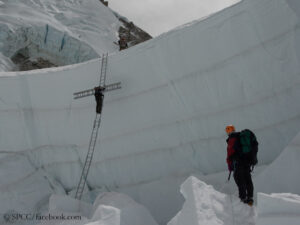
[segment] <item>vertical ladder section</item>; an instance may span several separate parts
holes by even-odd
[[[100,79],[99,86],[101,87],[105,87],[106,76],[107,66],[108,57],[108,53],[104,54],[103,53],[102,58],[101,68]]]
[[[94,121],[92,133],[90,139],[89,146],[85,161],[80,179],[77,189],[75,197],[76,199],[80,200],[82,196],[89,171],[92,160],[95,147],[98,135],[98,133],[101,121],[101,114],[96,114],[95,120]]]
[[[101,121],[101,114],[96,114],[96,115],[93,126],[92,133],[90,139],[89,146],[82,172],[78,186],[76,191],[75,198],[79,200],[81,199],[83,193],[87,178],[91,164],[94,152],[95,146],[97,141],[98,133]],[[100,85],[105,85],[106,74],[107,64],[107,57],[108,55],[106,53],[105,57],[102,57],[102,62],[100,78]]]

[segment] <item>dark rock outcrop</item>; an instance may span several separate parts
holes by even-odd
[[[119,31],[119,38],[123,37],[125,38],[127,42],[129,47],[133,46],[148,40],[153,38],[147,33],[140,28],[136,26],[133,22],[129,21],[124,17],[120,16],[118,13],[114,12],[115,16],[119,19],[120,22],[122,22],[123,26],[120,27],[118,33]]]
[[[46,59],[39,57],[36,59],[32,59],[29,57],[28,50],[25,48],[16,53],[11,59],[18,67],[18,70],[21,71],[25,71],[39,69],[45,68],[56,67],[58,66]]]
[[[108,1],[100,0],[100,2],[101,2],[106,6],[108,7]]]

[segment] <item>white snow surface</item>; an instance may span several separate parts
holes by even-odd
[[[70,224],[70,223],[79,225],[82,224],[90,224],[113,225],[157,225],[157,224],[150,214],[146,208],[141,205],[137,203],[129,197],[123,194],[111,192],[109,193],[103,193],[99,195],[96,199],[93,204],[86,203],[82,201],[77,200],[68,196],[54,195],[51,196],[49,202],[49,213],[52,215],[60,215],[62,212],[66,217],[69,216],[80,215],[82,219],[72,220],[72,222],[64,220],[50,221],[42,221],[42,225],[59,224]]]
[[[295,194],[285,193],[267,195],[269,194],[258,193],[258,201],[257,208],[254,206],[251,207],[245,204],[240,202],[238,198],[234,195],[226,195],[215,190],[212,186],[205,183],[193,176],[190,176],[181,186],[181,192],[185,199],[182,209],[178,213],[167,225],[233,225],[235,224],[240,225],[281,225],[285,224],[290,225],[298,225],[300,217],[300,196]]]
[[[93,194],[95,190],[124,192],[148,209],[159,224],[166,224],[180,209],[184,200],[180,194],[178,185],[193,172],[211,176],[226,169],[226,148],[224,128],[229,123],[235,124],[237,129],[250,128],[256,133],[259,143],[259,165],[270,164],[299,132],[300,122],[300,81],[299,66],[300,46],[298,41],[300,37],[299,26],[300,6],[297,0],[245,0],[204,20],[194,22],[127,50],[109,55],[107,77],[107,84],[122,81],[122,90],[106,93],[100,133],[95,154],[88,178],[85,199],[94,200]],[[74,92],[95,87],[99,83],[100,59],[95,59],[87,62],[63,67],[24,72],[0,72],[0,190],[0,214],[13,210],[20,212],[45,211],[51,194],[74,193],[80,177],[95,114],[95,102],[93,96],[79,100],[71,99]],[[285,186],[284,192],[295,192],[300,182],[296,179],[293,186]],[[294,163],[289,166],[295,175],[299,173],[299,167]],[[92,47],[96,37],[89,41],[86,32],[86,42]],[[7,4],[14,1],[2,1],[1,10]],[[276,175],[277,166],[269,174]],[[61,2],[72,4],[70,0]],[[260,191],[259,185],[255,190]]]
[[[205,184],[205,183],[192,176],[187,179],[181,186],[181,192],[185,198],[185,202],[182,209],[167,225],[221,225],[231,225],[235,224],[248,225],[255,225],[255,209],[244,204],[240,202],[236,196],[226,195],[215,190],[214,190],[213,186]]]
[[[93,205],[94,209],[97,209],[93,211],[96,212],[99,205],[101,205],[110,206],[118,209],[120,213],[120,225],[142,225],[140,224],[149,225],[157,225],[156,221],[155,221],[151,215],[145,207],[137,203],[132,199],[128,196],[124,194],[111,192],[104,192],[96,198]]]

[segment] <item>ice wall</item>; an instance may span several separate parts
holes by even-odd
[[[283,225],[281,224],[295,225],[299,224],[300,214],[300,196],[298,195],[286,193],[278,194],[273,194],[269,195],[260,193],[258,195],[258,207],[257,211],[258,211],[257,225]]]
[[[11,60],[11,59],[5,56],[3,56],[0,52],[0,71],[10,71],[14,68],[14,64]]]
[[[260,175],[255,178],[255,182],[257,189],[257,191],[267,193],[276,193],[287,192],[291,193],[300,194],[300,182],[297,178],[300,171],[300,167],[299,163],[300,159],[300,132],[289,144],[275,161],[263,171]]]
[[[59,66],[74,64],[90,60],[99,57],[96,51],[90,46],[82,41],[73,37],[69,34],[63,31],[55,29],[55,28],[48,24],[43,25],[45,26],[31,26],[19,28],[13,32],[9,30],[8,26],[0,26],[2,31],[7,34],[2,36],[6,39],[4,40],[0,40],[2,43],[2,47],[0,50],[7,57],[12,57],[18,53],[21,50],[27,54],[29,58],[34,59],[41,57],[49,60],[53,63]]]
[[[21,153],[15,154],[10,153],[5,157],[3,157],[4,153],[2,151],[0,162],[0,180],[1,178],[0,187],[0,224],[5,224],[10,219],[12,214],[25,213],[39,212],[44,209],[48,202],[49,197],[52,192],[51,184],[47,178],[47,173],[42,169],[36,169],[31,163],[26,156]]]
[[[240,3],[204,20],[191,23],[145,43],[109,57],[108,66],[107,83],[122,81],[122,89],[106,94],[99,140],[88,180],[88,188],[105,187],[110,190],[132,187],[173,176],[184,176],[196,171],[208,174],[225,170],[225,142],[224,127],[229,123],[235,124],[237,129],[250,128],[257,134],[260,145],[259,164],[269,163],[275,159],[290,140],[299,132],[300,122],[299,53],[299,14],[296,7],[291,8],[290,2],[278,0],[245,0]],[[27,155],[37,170],[42,167],[68,192],[74,189],[77,185],[87,148],[95,111],[94,97],[78,100],[72,100],[72,93],[96,86],[99,80],[100,60],[96,59],[85,63],[60,68],[22,73],[0,73],[0,151],[5,152],[21,152]],[[162,207],[158,202],[167,202],[175,196],[161,197],[158,190],[157,195],[149,196],[154,200],[150,204],[158,209]],[[14,181],[19,185],[26,181],[26,175]],[[138,191],[131,195],[137,198],[141,195]],[[18,202],[21,198],[12,198],[12,202]],[[7,195],[5,191],[1,193],[0,199]],[[158,223],[167,222],[159,218]],[[0,155],[5,160],[6,155]],[[175,202],[172,207],[178,207]]]
[[[112,175],[118,177],[122,169],[118,169],[122,163],[129,165],[126,182],[135,183],[158,179],[176,173],[189,173],[194,170],[209,173],[225,170],[225,141],[224,128],[226,124],[235,124],[237,129],[250,128],[257,134],[260,145],[259,160],[261,164],[268,163],[274,160],[291,139],[298,133],[300,125],[300,106],[298,99],[300,95],[299,83],[300,79],[297,36],[299,31],[299,18],[285,1],[265,1],[244,1],[205,20],[196,22],[161,36],[141,46],[111,57],[109,73],[122,82],[123,88],[120,93],[107,98],[106,110],[110,110],[109,119],[104,120],[101,148],[112,149],[101,154],[104,163],[98,165],[104,172],[108,167],[115,172],[103,180],[112,179]],[[114,160],[117,167],[111,166]],[[119,181],[123,183],[123,175]]]

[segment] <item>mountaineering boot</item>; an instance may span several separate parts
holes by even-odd
[[[253,204],[253,199],[251,198],[244,198],[246,199],[241,199],[241,202],[245,203],[243,204],[248,204],[250,206],[254,205]]]
[[[247,199],[247,203],[249,206],[253,206],[253,202],[254,202],[252,198],[248,198],[250,199]]]

